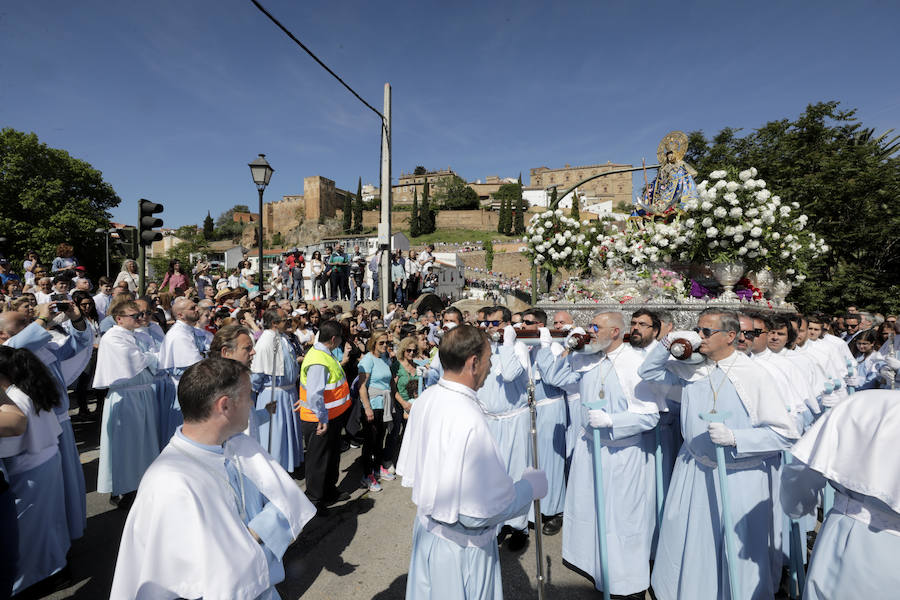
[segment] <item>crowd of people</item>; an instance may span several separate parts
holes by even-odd
[[[526,546],[535,522],[543,535],[563,534],[562,559],[591,578],[598,590],[640,598],[650,586],[658,598],[722,598],[734,587],[739,598],[772,598],[797,566],[809,564],[808,597],[878,597],[856,592],[883,584],[884,578],[841,571],[877,545],[886,560],[900,530],[900,498],[883,468],[846,473],[846,455],[828,463],[809,435],[834,435],[835,419],[855,419],[853,392],[894,389],[899,368],[896,318],[849,308],[841,317],[706,309],[693,329],[679,329],[664,311],[600,312],[580,328],[565,310],[551,315],[536,307],[513,314],[506,306],[487,306],[472,314],[453,307],[420,311],[411,303],[426,280],[407,276],[384,313],[360,305],[369,291],[353,284],[353,267],[370,268],[338,248],[327,257],[292,254],[272,270],[267,291],[213,274],[203,262],[188,273],[177,261],[141,294],[129,260],[114,281],[102,276],[94,286],[69,249],[61,248],[52,280],[35,255],[29,257],[20,280],[2,260],[4,298],[0,315],[0,518],[4,533],[0,561],[0,598],[67,576],[66,552],[86,527],[85,483],[70,419],[70,391],[79,407],[72,417],[99,420],[100,448],[96,490],[128,513],[111,597],[135,598],[159,589],[174,597],[278,597],[274,585],[285,577],[280,558],[312,515],[350,497],[338,487],[340,453],[359,446],[360,486],[374,494],[399,476],[418,506],[406,597],[501,597],[498,544],[517,552]],[[723,448],[731,503],[724,507],[717,479],[717,448]],[[721,511],[730,511],[737,553],[726,557]],[[294,270],[317,273],[313,296],[297,291]],[[817,502],[826,509],[810,563],[805,534],[817,530]],[[428,250],[392,258],[393,265],[428,264]],[[201,567],[217,557],[234,568],[221,579]],[[537,469],[533,464],[529,403],[536,412]],[[876,541],[849,529],[862,513]],[[605,489],[605,508],[599,516],[594,491],[597,483]],[[594,481],[596,460],[602,464],[603,482]],[[605,523],[605,545],[599,541],[598,518]],[[693,357],[673,357],[674,346]],[[203,557],[189,549],[204,543]]]

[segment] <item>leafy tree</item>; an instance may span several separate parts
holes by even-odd
[[[215,221],[215,229],[212,237],[207,237],[207,239],[212,240],[234,239],[238,238],[242,235],[245,223],[234,221],[234,213],[250,213],[250,208],[246,205],[237,205],[222,213]]]
[[[410,220],[410,236],[414,238],[421,236],[421,230],[418,197],[417,190],[414,190],[414,196]]]
[[[525,232],[525,223],[524,218],[526,210],[525,202],[523,197],[521,176],[520,172],[517,188],[518,186],[517,196],[518,196],[515,216],[514,233],[519,236]]]
[[[209,240],[213,239],[214,233],[214,222],[211,216],[209,211],[203,223],[203,233],[205,238]]]
[[[352,227],[352,198],[348,193],[344,198],[342,212],[342,223],[343,233],[347,234],[351,233]]]
[[[363,208],[362,191],[361,178],[359,176],[357,193],[353,205],[353,220],[352,233],[361,233],[363,229]]]
[[[570,214],[570,218],[580,221],[579,199],[577,193],[573,191],[572,196],[572,204]]]
[[[501,199],[501,206],[498,225],[498,232],[510,235],[514,227],[513,220],[513,215],[512,215],[514,203],[518,202],[520,195],[519,183],[508,183],[500,186],[497,192],[494,193],[494,199]]]
[[[284,244],[283,239],[281,232],[275,232],[272,236],[271,240],[270,247],[280,247]]]
[[[896,200],[900,195],[900,136],[890,137],[891,132],[878,135],[857,121],[855,110],[843,110],[837,102],[810,104],[798,118],[772,121],[740,138],[738,129],[725,128],[708,141],[701,131],[690,133],[687,159],[699,172],[698,181],[717,168],[727,165],[754,166],[770,188],[787,202],[796,202],[809,218],[808,227],[825,238],[830,250],[812,265],[809,279],[792,292],[790,299],[803,310],[841,311],[850,303],[881,311],[896,312],[900,307],[896,274],[900,272],[900,213],[896,209]]]
[[[506,225],[505,225],[507,202],[505,195],[500,198],[500,205],[498,217],[498,222],[497,229],[498,233],[504,233]]]
[[[494,252],[492,240],[489,238],[484,241],[483,245],[485,253],[485,266],[488,271],[492,270],[493,266]]]
[[[416,166],[414,170],[413,175],[425,175],[427,172],[426,168],[423,166]]]
[[[77,258],[95,275],[105,270],[105,235],[94,233],[97,228],[109,229],[110,210],[121,202],[111,185],[104,181],[101,173],[86,162],[73,157],[65,150],[52,148],[41,142],[35,134],[5,128],[0,131],[0,232],[7,238],[1,249],[18,272],[27,250],[34,249],[47,265],[56,255],[57,244],[64,242],[73,244]]]
[[[455,175],[454,176],[442,178],[435,184],[434,197],[434,204],[446,210],[466,210],[477,209],[479,205],[478,195],[471,187],[467,186],[465,180]]]

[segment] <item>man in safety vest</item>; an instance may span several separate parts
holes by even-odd
[[[342,344],[342,330],[339,323],[333,320],[322,323],[319,331],[318,340],[305,356],[300,371],[299,401],[294,408],[300,415],[302,433],[305,449],[306,496],[321,508],[333,503],[349,499],[349,494],[338,490],[336,486],[339,474],[341,432],[349,416],[350,400],[349,385],[341,365],[330,352]]]

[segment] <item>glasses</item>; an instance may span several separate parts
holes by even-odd
[[[83,301],[79,303],[79,306],[86,306],[90,307],[92,304],[92,302],[90,301]]]
[[[631,327],[652,328],[652,323],[636,322],[631,322]]]
[[[485,320],[481,321],[480,322],[481,326],[486,327],[491,326],[496,327],[500,325],[501,321],[499,320],[493,320],[491,321]]]
[[[600,326],[596,324],[591,324],[588,326],[588,330],[595,333],[599,332],[600,328]]]
[[[415,349],[411,348],[409,348],[405,350],[405,353],[414,353],[415,351]]]
[[[528,325],[538,325],[541,323],[535,320],[523,320],[523,324]]]
[[[702,337],[707,338],[711,337],[712,334],[725,331],[721,329],[715,329],[703,327],[703,328],[699,327],[695,327],[694,331],[702,336]]]
[[[131,318],[136,320],[144,318],[146,316],[146,312],[142,311],[140,312],[129,314],[125,314],[119,315],[127,318]]]
[[[380,341],[376,342],[376,345],[387,345],[387,342],[385,341]]]

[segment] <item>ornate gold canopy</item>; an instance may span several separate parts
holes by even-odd
[[[668,151],[672,151],[677,161],[683,160],[688,148],[688,137],[683,131],[672,131],[665,136],[661,141],[657,149],[657,157],[660,164],[665,164],[665,156]]]

